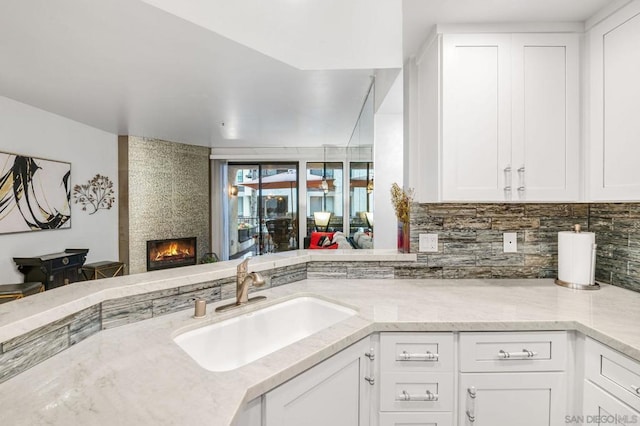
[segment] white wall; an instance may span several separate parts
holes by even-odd
[[[435,202],[440,200],[440,112],[440,102],[439,83],[440,79],[439,52],[440,37],[432,33],[425,43],[418,56],[407,61],[404,71],[405,75],[405,131],[405,143],[407,147],[405,154],[405,171],[406,185],[415,190],[414,199],[418,202]]]
[[[71,163],[71,186],[84,183],[97,174],[105,175],[113,181],[116,189],[118,184],[117,167],[117,136],[12,100],[4,97],[0,97],[0,151]],[[73,204],[72,197],[71,214],[71,229],[37,231],[11,234],[0,234],[0,284],[21,282],[23,277],[12,261],[12,257],[29,257],[64,251],[68,248],[89,248],[87,263],[104,260],[118,260],[118,210],[117,203],[109,210],[100,210],[92,215],[82,211],[80,204]]]
[[[394,182],[404,187],[403,174],[404,149],[403,132],[403,107],[401,94],[403,90],[403,75],[400,73],[374,117],[374,166],[375,172],[374,211],[374,248],[379,249],[390,249],[397,248],[397,219],[391,202],[390,189]]]

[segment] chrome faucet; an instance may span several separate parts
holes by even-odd
[[[265,281],[261,274],[254,272],[248,272],[248,267],[249,257],[240,263],[237,267],[236,286],[236,302],[218,307],[215,312],[218,312],[262,300],[266,298],[265,296],[258,296],[250,298],[248,297],[248,293],[250,284],[259,287],[265,284]]]

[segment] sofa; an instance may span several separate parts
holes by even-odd
[[[305,238],[304,243],[304,249],[373,249],[373,236],[368,232],[359,231],[355,233],[353,238],[346,236],[342,231],[338,231],[334,232],[312,232],[310,236]]]
[[[353,249],[354,247],[345,234],[340,231],[332,232],[318,232],[316,231],[311,233],[310,237],[305,238],[305,248],[312,249]]]

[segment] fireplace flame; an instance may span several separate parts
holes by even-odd
[[[158,251],[154,260],[155,261],[159,261],[164,259],[173,257],[178,256],[189,256],[191,255],[190,251],[188,247],[181,247],[176,243],[171,243],[166,249]]]

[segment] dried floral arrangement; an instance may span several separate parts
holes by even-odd
[[[409,223],[410,204],[413,199],[413,195],[414,193],[413,189],[409,189],[405,190],[398,185],[397,183],[393,183],[391,187],[391,196],[396,215],[399,221],[403,223]]]
[[[100,209],[110,209],[115,201],[115,197],[113,187],[113,182],[106,176],[97,174],[86,184],[74,186],[73,191],[74,203],[79,203],[83,205],[82,210],[86,211],[88,206],[90,206],[94,209],[88,214],[93,214]]]

